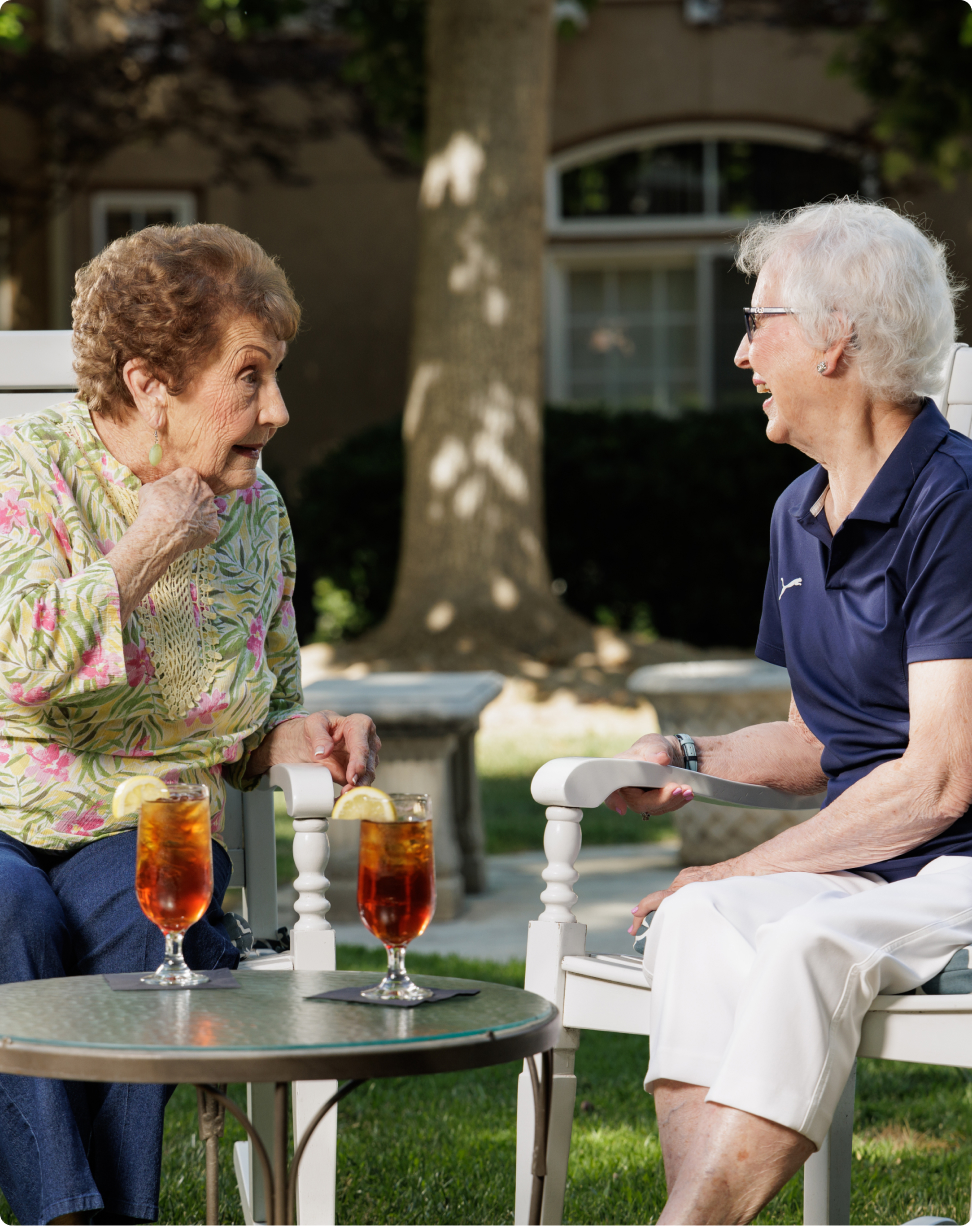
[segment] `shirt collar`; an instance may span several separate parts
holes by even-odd
[[[889,524],[893,522],[911,491],[920,472],[949,433],[948,423],[931,399],[925,399],[922,406],[904,435],[881,467],[862,497],[847,519]],[[794,509],[794,516],[803,527],[811,531],[819,523],[819,510],[816,506],[829,483],[828,474],[821,466],[814,473],[802,504]]]

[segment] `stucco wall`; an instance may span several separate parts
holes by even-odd
[[[121,152],[99,170],[91,188],[196,188],[201,219],[226,222],[251,234],[282,261],[305,309],[305,329],[292,348],[281,380],[293,420],[271,445],[267,462],[292,480],[336,443],[366,425],[399,414],[404,403],[417,229],[417,177],[397,177],[380,164],[357,137],[346,135],[308,149],[304,161],[312,186],[286,187],[259,179],[247,192],[208,186],[212,168],[207,154],[187,140]],[[597,137],[669,121],[770,121],[848,135],[867,113],[866,102],[843,80],[825,73],[834,45],[830,34],[794,34],[752,23],[696,28],[684,22],[681,0],[602,0],[585,31],[570,41],[558,40],[551,143],[554,152]],[[953,193],[903,184],[894,194],[953,244],[959,274],[972,282],[972,225],[968,185]],[[90,255],[88,199],[77,200],[68,219],[70,266],[64,269],[63,303],[73,269]]]
[[[826,65],[833,48],[833,37],[825,33],[797,34],[748,22],[713,27],[688,25],[683,18],[681,0],[603,0],[592,15],[589,27],[580,36],[559,42],[552,119],[552,145],[555,150],[605,134],[650,123],[713,119],[755,120],[790,123],[838,132],[849,132],[867,110],[864,101],[844,80],[826,77]]]

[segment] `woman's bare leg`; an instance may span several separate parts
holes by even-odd
[[[684,1154],[673,1188],[669,1181],[669,1198],[658,1222],[693,1226],[710,1223],[749,1223],[815,1150],[813,1144],[801,1134],[779,1124],[739,1110],[714,1103],[702,1103],[693,1140]]]
[[[684,1159],[695,1137],[706,1093],[707,1087],[666,1080],[657,1080],[652,1087],[658,1124],[667,1187],[670,1193],[674,1187]]]

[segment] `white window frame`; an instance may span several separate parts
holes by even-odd
[[[545,212],[548,246],[545,261],[546,338],[546,390],[549,403],[569,405],[568,295],[567,278],[572,268],[642,268],[677,259],[695,261],[699,392],[702,405],[712,407],[715,397],[712,355],[714,320],[714,260],[733,256],[734,237],[756,218],[718,214],[719,189],[716,141],[744,141],[775,144],[812,152],[836,152],[860,158],[862,151],[848,139],[842,146],[832,133],[783,123],[762,122],[705,121],[651,125],[610,135],[562,149],[550,158],[546,172]],[[688,142],[703,142],[703,210],[701,214],[646,217],[566,218],[562,217],[561,176],[564,171],[630,151]],[[880,189],[877,174],[863,157],[862,195],[876,198]]]
[[[176,224],[183,225],[195,222],[197,211],[196,192],[181,190],[117,190],[92,193],[90,205],[91,239],[92,253],[97,255],[107,244],[107,217],[109,212],[115,210],[126,210],[136,215],[168,208],[173,212]]]
[[[619,154],[661,145],[695,142],[744,141],[782,145],[811,152],[840,151],[831,134],[812,129],[774,123],[705,122],[656,125],[616,134],[573,146],[556,154],[549,160],[546,173],[545,207],[547,233],[552,238],[624,238],[735,235],[754,219],[718,213],[718,166],[709,148],[703,167],[704,211],[700,214],[647,217],[565,218],[562,214],[561,176],[565,171]],[[859,151],[848,142],[847,148],[859,156]]]
[[[570,406],[568,281],[571,271],[589,269],[633,270],[666,267],[682,267],[694,263],[696,278],[697,383],[702,407],[712,408],[715,397],[712,351],[714,322],[714,293],[713,266],[717,258],[733,258],[733,247],[725,242],[702,241],[691,243],[627,243],[621,248],[614,244],[590,243],[570,247],[558,246],[549,248],[545,260],[546,342],[546,399],[550,404]],[[744,326],[740,320],[740,336]]]

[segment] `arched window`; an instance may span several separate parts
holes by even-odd
[[[611,140],[557,156],[548,175],[548,397],[553,403],[653,410],[668,413],[717,407],[744,407],[758,403],[750,379],[733,367],[732,358],[744,329],[741,308],[750,301],[751,288],[732,265],[733,236],[755,216],[779,212],[830,196],[878,194],[872,170],[856,149],[829,145],[819,133],[787,132],[792,144],[776,139],[778,128],[766,132],[722,130],[691,140],[687,131],[670,130],[672,139]]]

